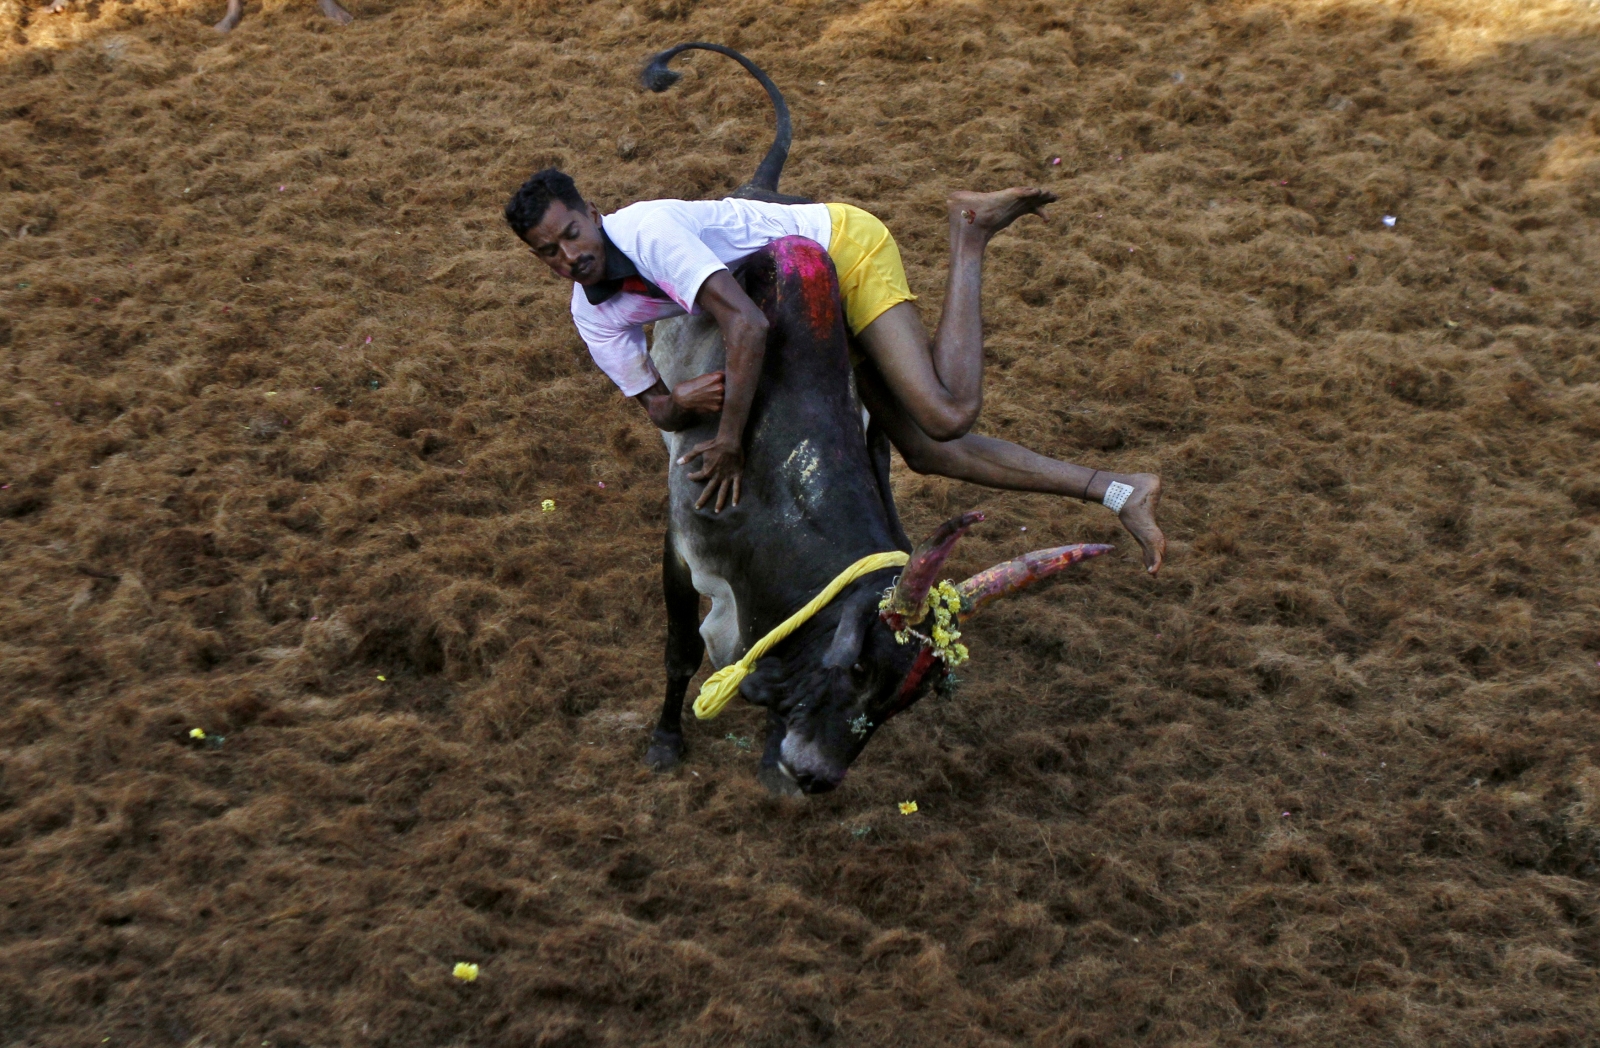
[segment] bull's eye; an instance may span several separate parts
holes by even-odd
[[[861,661],[857,661],[851,668],[851,675],[853,684],[857,686],[864,685],[870,676],[870,672],[865,663]]]

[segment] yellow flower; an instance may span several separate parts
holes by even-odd
[[[454,967],[453,974],[456,979],[466,982],[472,982],[476,980],[479,974],[479,965],[463,962],[457,962]]]
[[[541,502],[541,508],[543,512],[553,512],[556,507],[554,500],[550,499],[546,499]]]
[[[900,802],[898,806],[901,814],[906,815],[915,814],[918,810],[918,806],[915,800],[906,801]]]
[[[190,737],[197,740],[204,740],[207,736],[205,731],[202,728],[196,727],[189,732]]]

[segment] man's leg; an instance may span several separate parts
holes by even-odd
[[[1054,193],[1034,188],[1016,188],[994,193],[955,193],[950,196],[950,266],[943,312],[931,345],[914,305],[906,301],[893,306],[863,328],[857,336],[868,357],[873,360],[897,398],[923,432],[939,440],[949,440],[967,433],[981,410],[983,355],[982,351],[981,282],[983,256],[990,238],[1013,222],[1057,199]]]
[[[1167,542],[1154,517],[1161,495],[1160,478],[1152,474],[1120,474],[1053,460],[1006,441],[973,434],[942,442],[929,438],[869,365],[857,368],[858,390],[865,406],[914,472],[938,475],[994,488],[1048,493],[1099,502],[1113,481],[1128,485],[1134,490],[1118,513],[1120,521],[1141,546],[1147,571],[1154,575],[1161,567]]]

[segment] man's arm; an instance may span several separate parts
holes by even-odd
[[[688,478],[707,483],[695,508],[701,508],[715,496],[714,512],[719,512],[729,500],[738,505],[743,465],[743,436],[763,362],[769,324],[766,319],[726,269],[704,280],[695,303],[714,318],[723,336],[726,352],[726,372],[721,421],[716,437],[691,450],[679,460],[680,465],[700,457],[701,470]]]
[[[687,381],[669,391],[664,382],[658,379],[654,385],[634,398],[644,409],[654,425],[662,431],[673,432],[684,429],[721,410],[724,396],[724,373],[717,370]]]

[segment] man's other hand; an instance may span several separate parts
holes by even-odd
[[[724,371],[715,371],[694,378],[680,384],[672,390],[672,398],[678,410],[690,415],[705,416],[716,414],[722,410],[725,384]]]
[[[731,496],[731,504],[736,507],[739,501],[743,463],[743,449],[738,441],[725,441],[720,436],[697,446],[678,460],[679,465],[685,464],[697,457],[701,458],[701,470],[688,476],[691,481],[706,481],[706,486],[696,504],[696,509],[704,508],[714,495],[716,500],[713,512],[718,513],[728,504]]]

